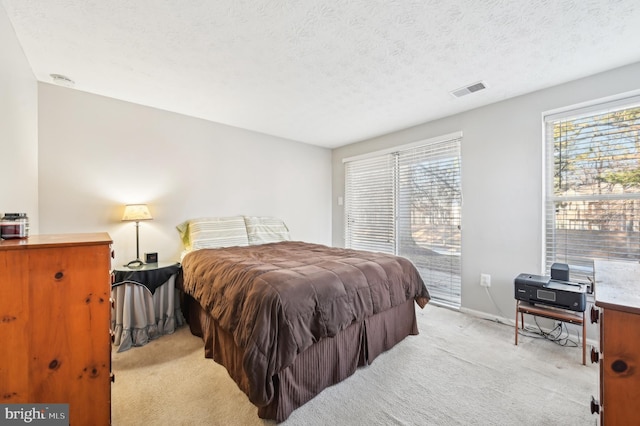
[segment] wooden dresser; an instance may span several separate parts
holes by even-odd
[[[111,350],[109,330],[110,314],[110,277],[111,239],[107,233],[90,234],[38,235],[22,240],[1,240],[0,246],[0,404],[17,404],[30,403],[69,404],[69,423],[76,425],[109,425],[111,417]]]
[[[640,346],[640,264],[603,261],[595,261],[595,306],[591,312],[591,320],[600,326],[600,349],[593,348],[591,354],[591,362],[598,362],[600,366],[600,400],[592,398],[591,409],[592,413],[600,413],[600,424],[605,426],[638,424],[640,420]]]

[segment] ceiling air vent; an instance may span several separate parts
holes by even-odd
[[[58,74],[50,74],[52,81],[56,84],[66,87],[73,87],[76,83],[68,77],[64,75]]]
[[[461,97],[478,91],[486,89],[485,83],[481,82],[477,82],[450,92],[453,96],[457,97]]]

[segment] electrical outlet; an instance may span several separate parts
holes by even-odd
[[[483,287],[490,287],[491,285],[491,275],[489,274],[481,273],[480,276],[480,285]]]

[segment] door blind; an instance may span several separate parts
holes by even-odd
[[[433,298],[443,303],[459,306],[461,287],[461,207],[462,203],[460,177],[460,140],[456,139],[427,145],[398,153],[399,174],[398,179],[398,254],[411,260],[418,268]]]
[[[434,300],[454,306],[460,306],[461,270],[461,193],[460,136],[456,138],[430,142],[393,152],[345,162],[345,207],[346,223],[345,236],[346,246],[350,248],[387,252],[408,258],[416,265]]]
[[[388,154],[381,156],[345,163],[345,212],[346,216],[345,245],[349,248],[395,254],[395,206],[394,202],[395,194],[395,155]]]

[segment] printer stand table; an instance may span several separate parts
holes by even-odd
[[[524,314],[547,318],[563,322],[582,325],[582,364],[586,366],[586,314],[584,310],[582,313],[549,307],[529,304],[529,303],[517,300],[516,307],[515,334],[515,345],[518,345],[518,332],[519,318],[521,323],[521,326],[524,330]]]

